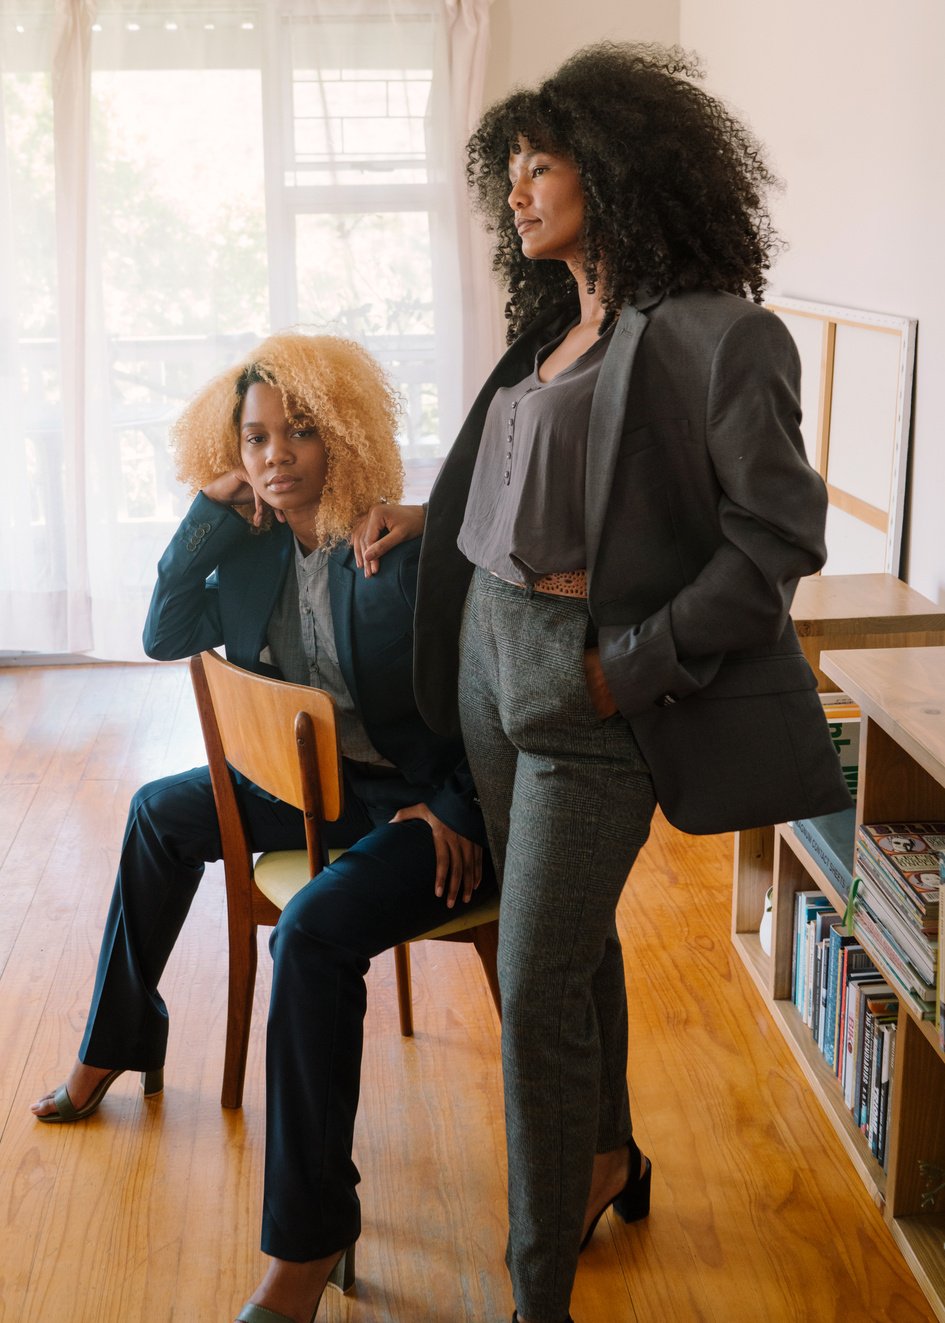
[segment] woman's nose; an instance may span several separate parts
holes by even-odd
[[[275,465],[290,462],[293,457],[291,448],[287,443],[285,439],[277,435],[270,436],[266,452],[266,465]]]
[[[524,207],[526,200],[526,195],[521,180],[517,180],[512,186],[508,196],[508,205],[514,210]]]

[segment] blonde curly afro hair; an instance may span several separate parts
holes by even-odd
[[[403,466],[395,435],[399,404],[379,365],[359,344],[339,337],[287,331],[272,335],[233,366],[209,382],[185,408],[171,430],[178,476],[194,492],[219,476],[241,466],[239,418],[246,392],[254,380],[278,387],[286,405],[310,415],[326,444],[327,477],[314,529],[320,544],[344,541],[357,517],[378,501],[399,501],[403,490]]]

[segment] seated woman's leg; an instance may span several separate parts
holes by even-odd
[[[329,1259],[355,1241],[360,1231],[360,1207],[356,1191],[359,1175],[351,1156],[358,1099],[366,996],[364,979],[372,957],[456,915],[434,893],[435,857],[430,830],[422,821],[379,826],[322,873],[290,902],[272,935],[273,977],[267,1036],[267,1132],[262,1249],[279,1261],[252,1299],[275,1309],[314,1307],[317,1291],[309,1302],[295,1300],[299,1276],[279,1272],[284,1260],[296,1264]],[[470,904],[478,908],[495,894],[495,882],[489,867]]]
[[[132,798],[113,892],[103,936],[91,1006],[77,1061],[66,1084],[71,1103],[80,1110],[103,1077],[114,1070],[155,1071],[164,1064],[169,1016],[157,986],[203,875],[205,862],[221,858],[220,839],[208,768],[202,767],[147,783]],[[299,811],[243,788],[239,792],[250,836],[260,849],[291,848],[304,846],[304,829]],[[57,1111],[51,1093],[32,1106],[37,1115],[51,1115]]]

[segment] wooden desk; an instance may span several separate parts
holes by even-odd
[[[818,678],[818,688],[823,691],[836,690],[838,685],[820,669],[819,658],[823,650],[945,645],[945,610],[891,574],[814,575],[800,581],[791,613],[803,651]]]

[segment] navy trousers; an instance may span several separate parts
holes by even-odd
[[[345,762],[345,814],[327,829],[329,845],[352,847],[292,900],[272,933],[273,980],[267,1039],[267,1137],[262,1249],[270,1255],[302,1261],[339,1251],[358,1238],[360,1214],[351,1150],[359,1090],[366,975],[371,957],[454,916],[434,893],[435,855],[430,830],[422,821],[388,824],[398,809],[422,801],[430,789],[409,784],[401,777],[363,778]],[[164,1064],[169,1016],[157,986],[208,862],[221,858],[221,847],[208,769],[203,767],[146,784],[133,796],[100,954],[91,1009],[78,1057],[97,1067],[148,1070]],[[243,786],[237,792],[254,851],[305,848],[301,812]],[[483,881],[470,904],[476,908],[495,894],[495,881],[487,860]]]

